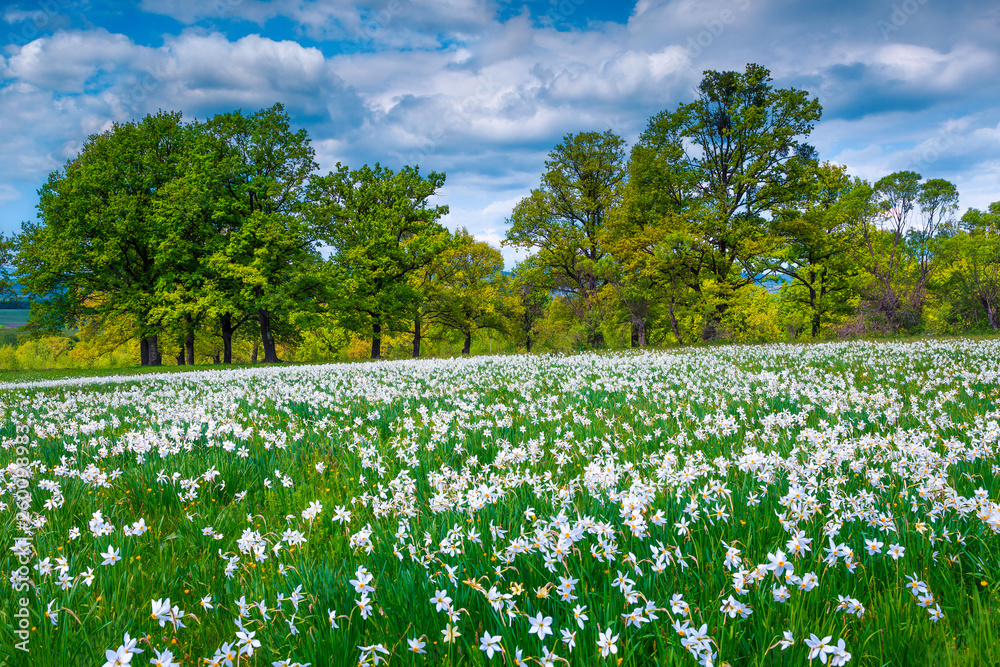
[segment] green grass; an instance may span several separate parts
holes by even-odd
[[[0,370],[0,383],[32,382],[62,380],[77,378],[93,378],[189,372],[195,371],[218,370],[237,368],[251,368],[256,366],[244,364],[233,364],[227,365],[218,365],[170,366],[146,367],[138,366],[118,368],[76,369]]]
[[[0,665],[103,664],[105,650],[118,648],[125,632],[145,638],[131,664],[147,664],[154,648],[172,650],[179,664],[203,665],[224,642],[235,642],[238,601],[266,603],[269,621],[255,608],[242,621],[262,644],[243,665],[265,665],[284,660],[316,665],[356,665],[363,645],[383,644],[392,664],[511,665],[517,648],[538,664],[549,649],[571,665],[602,664],[597,631],[610,628],[619,638],[607,665],[697,665],[681,641],[704,623],[720,665],[807,665],[809,634],[845,641],[853,665],[1000,665],[1000,536],[987,523],[998,502],[999,379],[983,371],[1000,364],[1000,345],[993,339],[707,348],[679,352],[463,359],[360,365],[241,368],[232,373],[166,375],[133,382],[6,390],[0,397],[0,467],[14,463],[16,425],[31,420],[32,509],[45,519],[32,538],[32,564],[65,556],[73,586],[63,591],[54,573],[31,572],[31,658],[12,652],[14,600],[5,587],[0,618]],[[738,570],[751,573],[791,539],[781,515],[811,541],[811,551],[792,559],[798,576],[814,571],[819,585],[780,604],[772,599],[773,574],[736,592],[724,544],[740,549]],[[7,574],[17,565],[10,549],[19,534],[8,494],[0,525],[0,568]],[[373,614],[364,621],[351,580],[360,565],[373,573]],[[429,602],[440,588],[450,595],[461,637],[453,645],[442,642],[447,618]],[[925,582],[945,617],[936,623],[904,585],[912,573]],[[151,600],[163,598],[186,612],[184,629],[150,619]],[[823,563],[830,528],[855,562]],[[659,619],[634,628],[621,617],[649,601]],[[483,632],[502,636],[505,655],[488,659],[478,646]],[[490,606],[486,593],[493,587],[511,597],[513,620]],[[527,620],[539,613],[552,617],[553,634],[539,642]],[[744,620],[719,610],[730,594],[754,611]],[[267,545],[263,561],[240,549],[251,530]],[[94,535],[86,525],[97,510],[115,526],[111,535]],[[861,617],[836,610],[839,595],[857,599],[866,607]],[[686,618],[669,604],[676,593],[691,607],[691,629],[675,631]],[[558,599],[559,576],[577,579],[572,603]],[[612,583],[620,571],[635,582],[633,603]],[[122,528],[142,518],[151,530],[130,538]],[[113,545],[123,560],[105,567],[99,554]],[[409,653],[406,639],[425,638],[427,655]],[[562,643],[559,629],[577,631],[575,650]],[[589,620],[579,629],[573,606],[586,605]],[[561,544],[562,523],[584,532]],[[866,553],[866,538],[884,542],[880,555]],[[787,629],[796,640],[785,652],[776,644]],[[304,597],[296,611],[287,598],[300,585]],[[894,542],[906,549],[898,562],[885,553]],[[653,572],[659,547],[668,549],[661,573]],[[349,524],[334,520],[338,506],[352,511]],[[302,515],[313,501],[323,505],[313,521]],[[290,546],[288,529],[302,532],[305,544]],[[886,533],[870,524],[882,515],[894,528]],[[57,372],[18,376],[18,380],[54,379]],[[97,575],[91,587],[79,579],[89,566]],[[369,528],[372,552],[355,542]],[[49,601],[57,612],[57,626],[44,617]],[[227,577],[227,558],[240,557]],[[674,525],[687,518],[689,533]],[[207,595],[216,608],[201,609]]]
[[[27,322],[29,310],[25,309],[0,309],[0,326],[14,328],[22,326]]]

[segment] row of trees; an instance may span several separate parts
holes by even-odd
[[[951,330],[998,329],[997,302],[1000,266],[1000,202],[984,213],[971,209],[958,221],[958,191],[952,183],[907,171],[890,174],[872,184],[848,175],[845,167],[821,161],[807,139],[822,110],[804,91],[774,88],[766,68],[751,64],[744,72],[706,72],[696,100],[654,116],[626,159],[625,141],[611,132],[570,135],[551,153],[540,186],[518,204],[509,220],[508,243],[536,251],[529,262],[576,314],[592,346],[600,347],[607,318],[630,325],[633,345],[644,345],[651,328],[659,341],[678,343],[732,337],[747,326],[750,311],[771,309],[771,326],[780,320],[793,335],[802,330],[815,339],[830,325],[845,333],[916,331],[926,324],[925,308],[934,296],[940,325]],[[769,288],[781,296],[771,300],[761,293]]]
[[[195,331],[211,329],[223,343],[223,362],[231,362],[233,337],[248,329],[265,362],[277,362],[277,340],[293,340],[304,331],[323,329],[372,336],[372,358],[379,358],[382,333],[415,323],[414,352],[418,355],[422,321],[470,334],[490,300],[471,302],[456,295],[456,286],[470,281],[469,290],[484,290],[482,283],[503,282],[501,254],[463,232],[451,233],[438,222],[449,208],[431,203],[446,177],[435,172],[423,177],[413,166],[395,172],[377,165],[353,170],[341,165],[327,175],[319,175],[306,131],[292,131],[285,111],[278,105],[258,113],[225,113],[203,122],[183,123],[179,113],[160,113],[91,137],[81,152],[40,189],[39,222],[25,224],[13,243],[17,277],[31,303],[29,327],[40,332],[94,325],[114,342],[139,338],[142,365],[160,365],[164,338],[180,342],[179,363],[194,363]]]
[[[905,170],[871,183],[849,176],[845,167],[822,162],[806,139],[821,115],[821,106],[804,91],[774,88],[766,69],[753,64],[741,72],[706,72],[695,100],[653,117],[633,148],[611,131],[569,134],[552,150],[539,186],[513,208],[505,243],[531,251],[529,258],[507,273],[499,250],[439,223],[448,208],[434,203],[445,174],[367,166],[319,174],[306,131],[293,131],[281,105],[247,115],[237,111],[194,123],[165,112],[90,137],[80,154],[51,176],[40,191],[38,222],[25,223],[19,236],[0,243],[0,266],[16,265],[15,275],[0,275],[0,291],[18,280],[31,303],[29,328],[39,333],[73,326],[106,338],[110,346],[138,338],[142,365],[160,365],[163,349],[177,350],[177,363],[194,363],[196,340],[221,340],[222,361],[232,362],[234,337],[253,341],[253,360],[277,362],[279,343],[318,337],[331,352],[358,337],[370,338],[372,358],[379,358],[385,336],[411,336],[413,357],[427,338],[457,337],[468,354],[477,331],[494,330],[528,351],[542,330],[578,339],[577,347],[604,348],[608,334],[626,326],[633,347],[727,338],[762,340],[788,335],[822,336],[830,332],[913,331],[927,324],[929,303],[939,324],[952,329],[1000,328],[1000,204],[956,218],[958,194],[954,184]]]

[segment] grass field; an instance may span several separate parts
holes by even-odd
[[[22,326],[27,322],[29,310],[25,309],[0,309],[0,326],[15,328]]]
[[[193,366],[139,366],[116,369],[100,368],[16,370],[0,370],[0,385],[18,385],[30,383],[71,380],[90,378],[116,382],[137,376],[186,373],[191,372],[220,370],[220,366],[208,365],[197,365]],[[255,367],[250,365],[231,364],[222,366],[221,369],[229,370]]]
[[[0,569],[0,665],[352,665],[360,664],[502,665],[1000,665],[1000,460],[1000,341],[950,341],[718,347],[679,352],[463,359],[198,371],[130,377],[24,378],[0,384]],[[18,516],[17,494],[22,478],[30,496],[30,511]]]

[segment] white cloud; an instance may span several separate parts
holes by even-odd
[[[283,101],[291,116],[317,118],[346,131],[359,124],[365,113],[364,105],[337,76],[332,65],[318,49],[305,47],[293,41],[278,41],[255,35],[232,41],[217,33],[186,32],[174,37],[168,36],[161,47],[140,46],[125,36],[97,29],[86,31],[58,32],[15,49],[7,58],[0,58],[0,115],[3,119],[3,130],[0,134],[0,177],[40,185],[46,174],[76,155],[88,135],[109,129],[113,121],[128,121],[163,108],[181,110],[189,117],[201,117],[238,108],[250,111]]]
[[[991,159],[978,163],[975,170],[961,175],[954,180],[959,190],[963,206],[985,210],[991,203],[1000,202],[1000,190],[997,186],[1000,181],[1000,159]]]
[[[4,10],[3,19],[6,23],[13,25],[32,20],[36,16],[37,12],[33,11],[24,10],[15,5],[16,6],[11,6]]]
[[[0,183],[0,203],[8,203],[17,200],[21,198],[21,193],[11,185]]]
[[[988,71],[996,61],[996,55],[982,49],[967,45],[960,45],[946,53],[930,48],[908,44],[889,45],[877,50],[874,55],[873,64],[882,71],[885,77],[900,80],[927,88],[945,91],[968,85],[973,80],[982,76],[982,71]]]
[[[942,157],[925,161],[927,174],[950,178],[982,199],[991,186],[1000,193],[995,160],[1000,119],[1000,81],[983,74],[995,70],[1000,49],[989,38],[1000,17],[996,10],[926,5],[887,39],[876,28],[888,8],[854,0],[832,6],[759,0],[638,0],[626,24],[585,21],[591,4],[574,1],[573,21],[550,27],[528,10],[501,22],[496,18],[499,0],[373,0],[364,7],[342,0],[142,0],[141,7],[193,26],[150,45],[98,28],[56,32],[22,47],[10,46],[0,58],[0,182],[37,184],[76,153],[89,134],[163,107],[199,117],[239,108],[249,111],[283,101],[296,124],[307,127],[324,170],[340,161],[355,167],[376,161],[397,168],[408,161],[448,173],[447,201],[454,209],[449,219],[493,240],[503,237],[503,222],[516,200],[537,184],[547,152],[568,132],[611,129],[633,140],[652,114],[691,99],[703,69],[743,69],[747,62],[763,62],[781,87],[796,85],[818,97],[827,112],[812,138],[824,157],[848,164],[852,172],[874,179],[928,156],[941,129],[952,126],[954,137]],[[286,18],[295,27],[284,34],[316,40],[317,47],[268,37]],[[236,38],[224,34],[230,20],[260,33]],[[31,8],[23,3],[3,15],[12,19]]]
[[[128,64],[140,49],[124,36],[112,34],[102,29],[84,32],[59,32],[52,36],[40,38],[26,44],[18,52],[7,59],[5,76],[16,78],[19,82],[60,93],[83,93],[95,77],[113,74],[115,70]]]
[[[319,49],[304,47],[293,41],[275,41],[254,34],[231,42],[219,33],[205,35],[187,32],[171,40],[155,53],[149,63],[150,84],[165,89],[156,95],[184,108],[205,109],[228,105],[234,107],[254,107],[269,106],[276,101],[285,101],[300,112],[312,115],[323,112],[325,107],[323,96],[333,94],[341,82],[332,72]]]
[[[332,39],[353,41],[358,45],[375,45],[381,48],[432,48],[438,45],[437,32],[453,36],[470,33],[487,27],[496,11],[496,5],[488,0],[371,0],[363,5],[342,0],[142,0],[140,6],[144,11],[169,16],[190,26],[201,21],[242,20],[254,23],[263,29],[270,20],[279,17],[290,19],[306,34],[315,39]]]

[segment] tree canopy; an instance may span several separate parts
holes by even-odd
[[[81,150],[39,188],[38,220],[25,222],[16,238],[0,238],[0,304],[12,300],[16,283],[32,305],[27,330],[41,336],[68,328],[107,347],[135,344],[142,364],[161,364],[166,354],[179,362],[259,360],[269,363],[362,349],[371,357],[474,352],[476,340],[505,341],[506,349],[531,351],[677,344],[716,339],[766,341],[878,332],[1000,330],[1000,202],[958,216],[958,188],[951,182],[904,169],[870,183],[850,175],[849,166],[823,162],[807,140],[822,113],[819,102],[804,90],[776,87],[767,69],[751,63],[742,71],[706,71],[693,99],[654,114],[632,148],[612,130],[567,133],[550,151],[538,184],[512,208],[503,244],[529,255],[509,271],[501,251],[471,234],[461,219],[451,232],[442,223],[450,208],[439,199],[446,174],[408,165],[343,166],[321,175],[307,131],[294,128],[282,105],[185,122],[177,112],[160,112],[88,137]]]
[[[333,300],[341,325],[352,332],[372,337],[371,357],[380,358],[383,332],[408,324],[423,295],[409,278],[414,272],[429,264],[449,246],[449,235],[438,219],[449,211],[446,205],[432,205],[431,200],[444,183],[445,175],[433,172],[423,177],[417,167],[405,167],[397,172],[379,165],[352,170],[338,163],[336,170],[313,181],[312,194],[315,205],[312,213],[322,236],[332,248],[328,276],[337,289]]]

